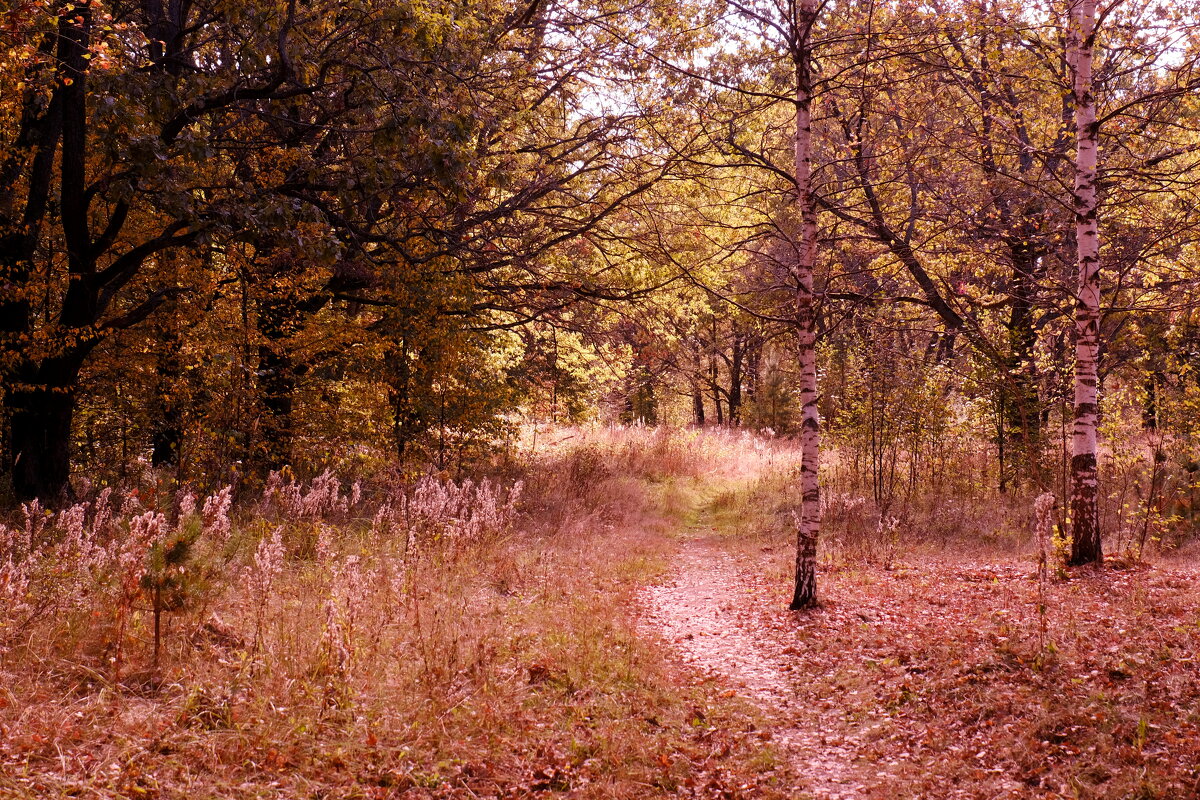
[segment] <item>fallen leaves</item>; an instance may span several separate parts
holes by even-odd
[[[824,606],[804,615],[783,610],[787,579],[764,548],[742,555],[738,570],[731,570],[727,553],[695,547],[680,560],[681,571],[668,602],[652,602],[659,622],[672,606],[693,627],[704,602],[713,606],[725,626],[720,635],[672,636],[695,665],[721,675],[772,713],[775,734],[789,743],[798,768],[818,796],[837,797],[838,785],[852,785],[852,797],[1025,798],[1035,789],[1040,797],[1200,797],[1200,676],[1190,656],[1200,648],[1195,602],[1200,572],[1190,565],[1083,574],[1053,585],[1050,589],[1047,646],[1039,650],[1036,584],[1029,566],[1013,560],[990,564],[931,558],[898,570],[844,569],[823,576]],[[726,596],[711,584],[732,581]],[[700,588],[698,600],[679,597]],[[693,573],[707,570],[709,581]]]

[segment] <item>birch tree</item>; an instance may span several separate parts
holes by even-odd
[[[1097,448],[1098,394],[1098,362],[1100,311],[1098,211],[1097,195],[1098,125],[1092,86],[1093,51],[1095,32],[1096,0],[1072,0],[1070,8],[1069,61],[1073,77],[1073,98],[1076,138],[1075,179],[1073,197],[1078,277],[1078,288],[1075,300],[1075,376],[1071,471],[1072,565],[1102,562],[1098,507]]]
[[[800,377],[802,459],[800,484],[802,506],[797,535],[794,594],[790,606],[793,610],[811,607],[817,603],[815,564],[821,520],[819,478],[820,444],[820,426],[818,408],[818,380],[816,364],[816,323],[813,275],[817,249],[817,222],[812,180],[812,133],[811,129],[812,79],[811,34],[818,12],[816,0],[801,0],[796,9],[796,22],[793,29],[796,39],[792,52],[795,71],[795,162],[796,212],[800,226],[800,239],[792,272],[796,286],[795,309]]]
[[[730,17],[722,21],[726,42],[740,45],[736,58],[719,65],[705,78],[732,107],[707,116],[712,140],[730,159],[722,164],[726,169],[746,170],[753,185],[763,177],[776,184],[783,178],[785,193],[765,192],[773,200],[763,225],[752,226],[755,232],[742,245],[743,251],[779,252],[790,295],[785,313],[796,334],[801,410],[801,508],[797,521],[794,593],[789,607],[794,610],[817,606],[816,557],[821,521],[819,479],[820,432],[816,356],[818,309],[814,276],[817,252],[817,198],[813,177],[813,99],[824,90],[815,78],[814,59],[816,25],[822,5],[818,0],[800,0],[787,4],[729,1]]]

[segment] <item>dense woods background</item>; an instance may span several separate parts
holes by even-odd
[[[444,6],[23,3],[6,13],[3,282],[5,470],[13,499],[73,500],[77,483],[259,487],[275,469],[367,475],[388,466],[456,469],[505,448],[520,421],[593,419],[760,427],[802,440],[795,608],[812,604],[820,517],[820,419],[868,482],[880,521],[935,485],[947,436],[980,461],[976,489],[1057,494],[1074,566],[1101,561],[1104,531],[1125,548],[1189,535],[1196,456],[1191,422],[1196,238],[1196,7],[1076,0],[1061,7],[1002,3],[585,5],[535,2],[523,5]]]
[[[766,427],[783,436],[798,430],[795,282],[803,215],[794,202],[795,70],[811,60],[813,199],[819,224],[815,294],[825,421],[862,467],[881,515],[937,479],[930,451],[951,436],[981,454],[976,484],[1001,492],[1034,486],[1066,496],[1063,433],[1072,423],[1076,301],[1074,65],[1067,7],[833,5],[805,19],[777,6],[593,7],[534,4],[510,7],[24,4],[6,14],[4,328],[7,473],[16,499],[62,499],[76,481],[256,486],[285,464],[312,475],[331,467],[359,475],[392,463],[452,468],[500,446],[520,418],[611,419]],[[1105,531],[1121,536],[1180,535],[1192,524],[1196,131],[1195,8],[1124,3],[1105,9],[1095,72],[1103,276],[1098,321],[1105,435]]]
[[[810,63],[812,200],[817,228],[814,293],[821,413],[835,442],[854,458],[882,516],[952,471],[985,492],[1049,490],[1066,497],[1063,438],[1073,421],[1076,278],[1074,73],[1068,5],[871,3],[812,5],[533,3],[526,4],[18,3],[5,7],[3,79],[3,373],[5,478],[11,498],[55,501],[105,483],[260,486],[273,468],[365,474],[391,463],[455,468],[503,445],[521,419],[612,420],[742,426],[797,433],[796,265],[804,227],[795,197],[797,65]],[[1187,536],[1193,517],[1195,364],[1197,37],[1190,3],[1105,5],[1095,37],[1100,263],[1098,324],[1104,533],[1138,540]]]

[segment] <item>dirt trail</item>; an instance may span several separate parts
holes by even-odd
[[[668,641],[688,665],[725,683],[761,707],[773,724],[772,737],[783,747],[805,784],[798,788],[821,800],[855,800],[863,795],[854,760],[855,743],[844,740],[834,743],[823,735],[824,726],[816,714],[794,703],[793,679],[803,679],[804,664],[789,663],[758,644],[763,638],[754,629],[753,616],[747,607],[747,585],[732,557],[710,540],[691,538],[681,541],[671,581],[644,589],[646,631]]]

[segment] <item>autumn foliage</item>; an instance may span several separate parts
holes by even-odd
[[[794,2],[249,0],[0,0],[0,793],[147,796],[185,793],[362,796],[796,796],[796,791],[890,796],[1182,797],[1197,793],[1188,595],[1200,516],[1200,1],[1145,0]],[[728,627],[728,663],[761,665],[742,677],[686,625],[705,619]],[[766,674],[768,691],[739,698],[737,682]]]

